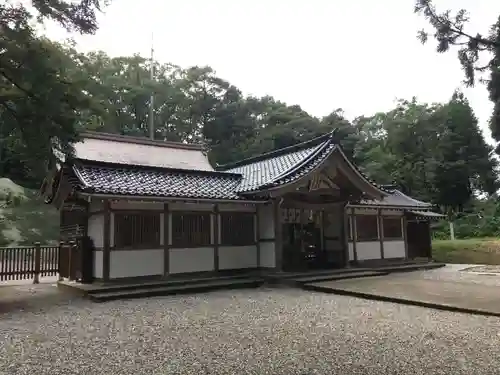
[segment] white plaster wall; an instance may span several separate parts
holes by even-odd
[[[103,210],[103,202],[100,200],[91,200],[90,204],[89,205],[89,212],[96,212],[102,210]]]
[[[164,249],[142,249],[140,250],[112,250],[110,256],[110,278],[135,277],[142,276],[163,275],[164,271]]]
[[[178,273],[212,271],[215,269],[214,264],[214,248],[189,248],[183,249],[178,248],[169,250],[169,273],[173,274]]]
[[[275,236],[274,223],[273,207],[271,204],[269,204],[258,206],[257,216],[258,214],[259,227],[260,239],[274,239]]]
[[[406,258],[404,241],[395,240],[393,241],[384,241],[384,258]]]
[[[274,268],[276,267],[275,256],[275,243],[273,242],[261,242],[260,245],[260,267],[265,268]]]
[[[355,260],[354,255],[354,249],[353,242],[348,242],[348,247],[349,261],[353,261]]]
[[[356,242],[356,252],[358,261],[376,259],[381,259],[381,250],[379,241],[371,241],[367,242]]]
[[[253,268],[257,267],[257,246],[239,246],[235,247],[229,246],[222,246],[218,248],[219,252],[219,270],[232,269]]]
[[[98,250],[93,252],[94,259],[93,260],[93,276],[96,278],[103,278],[103,252]]]
[[[103,214],[95,214],[90,216],[88,222],[88,235],[93,241],[96,248],[100,249],[103,247],[104,237],[104,218]]]
[[[276,266],[275,251],[275,236],[274,215],[273,204],[267,204],[257,206],[257,212],[259,227],[259,233],[260,237],[259,240],[273,240],[271,241],[260,241],[260,267],[265,268],[273,268]]]

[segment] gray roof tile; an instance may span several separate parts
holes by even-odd
[[[202,172],[182,171],[110,165],[101,165],[97,163],[80,162],[75,164],[73,170],[83,184],[83,189],[93,193],[120,195],[132,195],[166,197],[189,198],[224,199],[236,200],[240,198],[235,191],[241,180],[241,176],[220,172]]]

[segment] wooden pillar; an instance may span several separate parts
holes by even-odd
[[[169,260],[170,238],[170,214],[169,207],[168,203],[164,203],[163,212],[163,239],[164,261],[164,277],[168,276],[169,272]]]
[[[259,214],[261,205],[255,205],[255,212],[254,221],[255,231],[254,229],[256,248],[256,268],[260,268],[261,264],[261,260],[260,237],[261,239],[260,232],[260,221]]]
[[[406,215],[403,212],[403,215],[401,219],[402,233],[404,244],[405,255],[405,259],[407,259],[409,258],[408,249],[408,237],[407,232],[408,224]]]
[[[104,211],[103,240],[103,281],[109,281],[110,277],[110,255],[111,247],[110,243],[111,231],[111,220],[110,203],[107,199],[103,201]]]
[[[357,245],[356,247],[357,241],[357,224],[356,219],[355,212],[354,208],[351,208],[351,228],[352,232],[353,248],[353,252],[354,258],[356,262],[358,261],[357,250]]]
[[[348,220],[346,212],[346,205],[348,204],[344,204],[341,206],[340,215],[340,222],[342,226],[341,231],[341,243],[343,244],[344,256],[344,267],[348,267],[349,265],[349,249],[348,236],[349,238],[348,229],[348,225],[347,220]]]
[[[281,198],[277,198],[273,201],[274,219],[275,251],[275,269],[278,271],[282,271],[283,261],[283,230],[281,208],[280,210],[281,202]]]
[[[384,252],[384,228],[383,217],[381,213],[381,209],[378,209],[377,212],[378,233],[379,235],[380,249],[381,259],[385,259]]]
[[[219,205],[215,203],[214,207],[213,216],[213,225],[214,245],[213,243],[214,249],[214,269],[215,271],[219,271],[219,256],[220,234],[220,229],[219,222],[220,218],[219,211]]]

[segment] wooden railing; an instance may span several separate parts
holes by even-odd
[[[31,247],[12,247],[0,248],[0,281],[33,279],[33,283],[39,283],[40,277],[47,276],[57,276],[59,272],[59,246],[41,246],[40,243],[36,243]]]

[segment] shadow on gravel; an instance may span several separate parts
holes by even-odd
[[[36,285],[20,285],[16,286],[4,285],[0,286],[0,314],[33,311],[46,310],[61,304],[63,304],[75,299],[75,297],[67,294],[59,290],[56,285],[50,284],[40,284]]]

